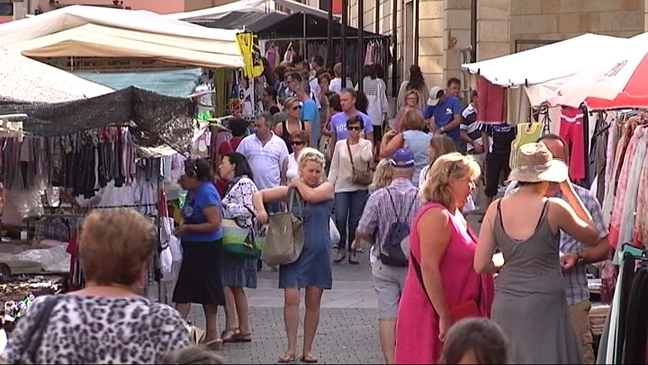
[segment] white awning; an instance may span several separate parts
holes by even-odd
[[[208,20],[216,20],[233,12],[263,12],[274,11],[275,7],[274,1],[260,0],[241,0],[219,6],[195,11],[169,14],[165,15],[167,18],[185,21]]]

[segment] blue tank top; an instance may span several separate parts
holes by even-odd
[[[420,171],[429,164],[429,156],[427,152],[429,147],[431,136],[427,133],[417,130],[408,130],[403,132],[404,143],[404,147],[410,150],[414,154],[415,168],[411,179],[413,186],[418,186]]]

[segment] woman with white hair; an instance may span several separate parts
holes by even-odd
[[[264,203],[286,201],[291,190],[296,190],[304,206],[291,209],[296,214],[303,214],[304,247],[298,259],[293,263],[279,266],[279,287],[284,289],[284,319],[286,326],[288,345],[284,354],[278,358],[278,363],[290,363],[296,360],[296,349],[298,333],[299,317],[300,289],[305,288],[304,342],[300,359],[304,363],[315,363],[319,360],[310,353],[319,321],[321,300],[323,291],[332,287],[331,253],[330,254],[331,240],[330,235],[321,232],[329,232],[329,225],[333,204],[334,190],[333,185],[325,180],[324,169],[325,162],[323,153],[309,147],[302,150],[298,159],[298,177],[291,180],[289,186],[283,186],[262,190],[254,195],[253,202],[260,223],[268,223],[268,214],[264,207]],[[300,204],[296,198],[294,204]]]

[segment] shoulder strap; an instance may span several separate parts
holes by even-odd
[[[346,144],[349,155],[350,160],[352,169],[352,170],[355,174],[355,168],[353,160],[353,157],[348,139],[346,139]]]
[[[40,310],[34,314],[33,322],[26,335],[27,343],[23,346],[15,363],[20,364],[31,361],[35,361],[36,354],[42,344],[43,336],[47,329],[53,309],[61,298],[60,296],[53,296],[53,297],[45,299]]]
[[[293,205],[295,201],[296,199],[297,201],[299,210],[298,215],[299,217],[303,217],[303,201],[298,191],[293,187],[289,187],[288,190],[288,199],[287,210],[288,212],[293,213]]]

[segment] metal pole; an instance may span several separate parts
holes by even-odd
[[[399,70],[398,59],[398,46],[397,27],[398,21],[397,17],[398,3],[399,0],[392,0],[392,23],[391,30],[393,39],[392,40],[392,58],[393,56],[392,65],[392,89],[395,95],[397,92],[399,83],[398,74],[399,76],[398,68]],[[414,21],[418,21],[418,19]]]
[[[477,62],[477,21],[478,23],[477,16],[477,9],[478,7],[477,0],[471,0],[471,35],[470,33],[471,41],[471,49],[470,54],[471,58],[470,62]]]
[[[356,70],[358,90],[362,92],[363,90],[363,70],[365,53],[364,36],[364,0],[358,0],[357,7],[358,5],[358,37],[357,44],[360,57],[358,57]],[[380,6],[377,3],[376,6]]]
[[[333,54],[332,30],[333,32],[333,10],[334,0],[328,0],[328,11],[327,34],[327,50],[326,67],[332,70],[332,66],[336,63],[333,59],[334,55]]]
[[[301,54],[305,62],[309,60],[307,53],[307,46],[306,42],[307,38],[307,17],[305,12],[302,13],[303,19],[302,18],[303,23],[303,27],[302,32],[303,30],[303,35],[301,45],[301,50],[302,48]]]
[[[413,45],[414,53],[413,58],[414,64],[418,64],[419,52],[420,25],[420,23],[418,20],[420,17],[420,0],[414,0],[413,8],[414,6],[414,35],[413,33],[414,39],[414,47]],[[410,67],[407,64],[406,67]]]
[[[341,48],[342,48],[341,52],[342,56],[340,61],[342,66],[341,69],[342,75],[340,75],[342,79],[342,85],[344,89],[350,85],[346,85],[347,73],[346,75],[347,70],[346,59],[345,55],[346,51],[347,41],[346,37],[347,35],[348,13],[348,0],[342,0],[342,16],[341,39]]]

